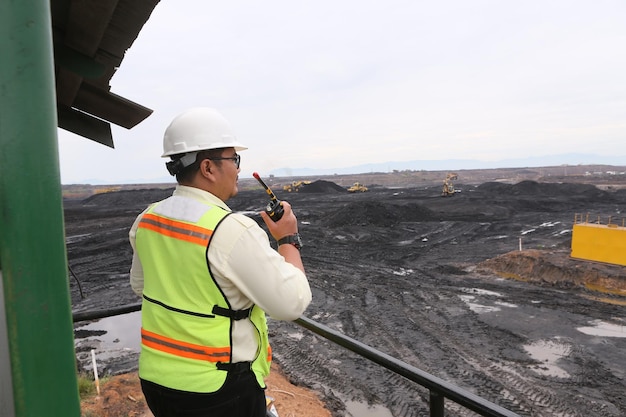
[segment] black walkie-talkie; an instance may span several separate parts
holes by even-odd
[[[269,196],[270,197],[270,201],[265,208],[265,212],[269,215],[271,219],[275,222],[281,219],[284,213],[284,209],[282,205],[280,200],[278,200],[272,191],[264,182],[260,177],[257,172],[254,172],[253,175],[263,187]]]

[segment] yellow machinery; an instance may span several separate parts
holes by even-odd
[[[442,194],[442,196],[446,197],[451,196],[455,194],[455,190],[452,181],[457,179],[458,175],[455,173],[448,173],[443,183]]]
[[[352,186],[348,188],[348,192],[354,193],[357,192],[367,192],[368,190],[368,188],[358,182],[355,182]]]
[[[572,234],[571,257],[584,260],[594,261],[626,266],[626,228],[622,219],[621,225],[613,223],[609,219],[608,224],[601,224],[599,219],[594,223],[588,223],[588,217],[584,220],[580,217],[576,216],[574,223]]]
[[[290,192],[298,192],[301,187],[307,185],[311,183],[311,181],[293,181],[292,183],[287,185],[283,186],[283,191]]]
[[[97,188],[94,190],[94,194],[98,194],[112,192],[116,192],[121,190],[121,186],[111,186],[107,187],[103,187]]]

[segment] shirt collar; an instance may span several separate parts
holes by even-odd
[[[195,187],[186,186],[182,185],[177,185],[175,189],[173,194],[174,196],[185,197],[194,199],[205,202],[209,202],[210,204],[218,206],[228,211],[232,211],[225,202],[224,202],[216,196],[209,192]]]

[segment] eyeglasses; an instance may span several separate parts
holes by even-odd
[[[236,154],[232,157],[216,157],[208,158],[206,159],[213,160],[230,160],[234,161],[235,164],[237,169],[239,169],[240,165],[241,157],[239,154]]]

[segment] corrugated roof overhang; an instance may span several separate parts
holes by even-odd
[[[111,92],[110,81],[123,60],[125,52],[129,49],[160,0],[51,0],[58,117],[59,127],[108,146],[114,147],[110,123],[130,129],[149,116],[152,110]]]

